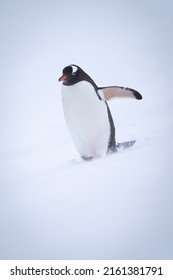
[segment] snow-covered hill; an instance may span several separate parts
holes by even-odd
[[[0,74],[1,84],[0,103],[1,129],[0,140],[0,259],[173,259],[173,253],[173,186],[173,125],[172,62],[171,64],[173,42],[171,36],[173,6],[170,1],[152,1],[146,4],[133,0],[129,1],[85,1],[73,1],[67,4],[60,1],[39,1],[19,2],[7,1],[1,4],[1,29],[3,39],[0,48],[2,59]],[[116,127],[117,142],[136,139],[135,147],[89,163],[82,161],[77,153],[67,130],[63,115],[61,100],[61,85],[57,82],[63,67],[71,63],[79,64],[100,86],[119,85],[135,88],[144,96],[142,101],[128,99],[114,100],[109,103]]]

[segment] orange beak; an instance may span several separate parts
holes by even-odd
[[[69,77],[66,75],[62,75],[59,79],[58,81],[60,82],[65,80]]]

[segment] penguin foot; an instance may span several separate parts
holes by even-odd
[[[107,154],[108,155],[110,155],[116,152],[118,152],[117,146],[118,147],[116,143],[115,145],[108,149]]]
[[[90,161],[94,158],[91,156],[87,156],[89,157],[85,156],[81,156],[82,159],[88,161]]]

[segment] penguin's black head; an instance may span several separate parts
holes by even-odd
[[[79,81],[79,77],[80,71],[78,66],[74,65],[70,65],[66,67],[63,70],[63,74],[59,79],[59,81],[63,81],[63,84],[66,85],[71,85],[77,83]]]
[[[90,82],[94,86],[96,86],[94,82],[79,66],[72,64],[68,66],[66,66],[63,70],[63,74],[59,79],[59,81],[63,81],[63,84],[68,86],[69,85],[73,85],[81,81],[86,81]]]

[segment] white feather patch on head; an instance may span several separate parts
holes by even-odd
[[[75,74],[78,69],[79,68],[74,65],[71,65],[72,69],[72,74]]]

